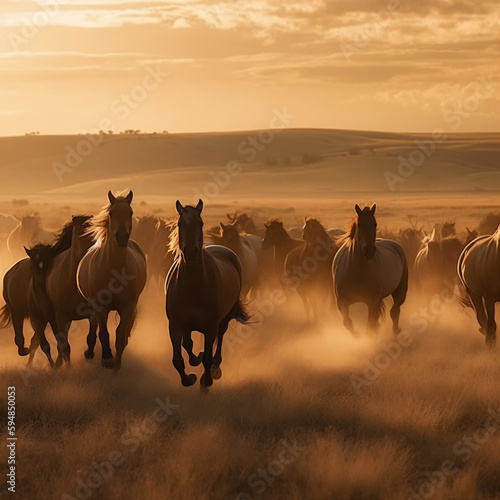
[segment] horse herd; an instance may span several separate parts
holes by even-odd
[[[350,304],[361,302],[368,306],[367,331],[377,331],[386,296],[392,295],[393,303],[390,312],[393,333],[398,335],[400,310],[406,299],[410,274],[417,289],[426,294],[434,293],[446,281],[463,284],[462,302],[474,308],[480,328],[489,346],[495,345],[496,333],[494,306],[500,299],[500,231],[482,237],[469,232],[466,242],[459,241],[452,228],[443,226],[440,239],[434,232],[419,242],[420,248],[408,246],[408,239],[377,238],[376,206],[355,207],[355,214],[347,231],[326,228],[315,218],[306,218],[299,238],[287,231],[280,220],[271,220],[260,230],[249,215],[239,214],[205,232],[202,219],[203,201],[192,207],[176,202],[177,220],[167,221],[150,216],[134,219],[132,207],[133,191],[115,196],[110,190],[107,203],[99,214],[73,216],[51,242],[43,241],[24,249],[28,256],[17,261],[5,274],[3,282],[4,305],[0,312],[0,327],[13,326],[19,356],[29,355],[30,364],[39,345],[52,367],[71,362],[68,334],[72,321],[85,319],[89,321],[85,358],[92,360],[98,332],[102,350],[102,366],[120,370],[123,353],[136,318],[138,300],[147,282],[164,284],[174,367],[179,373],[183,386],[195,384],[196,375],[187,373],[181,348],[186,351],[191,366],[203,365],[205,371],[199,383],[204,390],[221,376],[222,348],[224,335],[232,318],[244,324],[250,320],[247,303],[270,287],[280,287],[287,296],[298,293],[303,302],[308,321],[314,321],[335,301],[346,327],[353,335],[357,334],[349,314]],[[115,358],[109,345],[108,315],[115,310],[119,318],[115,339]],[[45,333],[49,324],[57,341],[58,356],[54,363]],[[200,331],[204,337],[203,351],[196,356],[193,351],[192,331]],[[24,345],[23,322],[28,317],[34,330],[29,349]],[[15,248],[23,228],[9,238],[9,249]],[[51,236],[38,227],[42,240]]]

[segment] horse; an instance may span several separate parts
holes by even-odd
[[[360,208],[356,203],[355,208],[356,214],[349,229],[339,241],[341,245],[333,260],[332,269],[334,285],[334,291],[338,308],[343,317],[344,326],[354,335],[356,335],[349,313],[349,308],[352,303],[362,302],[368,305],[368,317],[367,330],[377,331],[379,324],[379,319],[384,310],[384,298],[392,294],[394,303],[390,312],[393,323],[393,334],[400,334],[399,319],[401,305],[405,302],[408,286],[408,267],[405,253],[403,247],[395,241],[375,238],[377,225],[375,217],[376,206]]]
[[[238,257],[240,261],[242,270],[242,288],[241,293],[242,297],[247,296],[251,289],[254,289],[257,283],[259,274],[259,265],[257,252],[262,249],[257,248],[262,245],[262,239],[255,235],[241,235],[238,229],[236,223],[226,224],[220,223],[220,236],[212,235],[212,238],[215,244],[224,246],[232,250]],[[256,240],[255,246],[251,243]]]
[[[170,247],[175,253],[175,260],[168,273],[165,284],[166,302],[166,312],[169,322],[169,332],[173,350],[173,364],[180,376],[182,386],[192,386],[197,379],[195,374],[186,374],[181,347],[188,353],[190,366],[198,366],[202,361],[204,368],[204,373],[200,381],[201,390],[213,385],[213,380],[221,379],[221,370],[223,337],[231,320],[235,319],[241,323],[246,323],[249,318],[240,300],[242,284],[242,271],[240,262],[236,254],[229,248],[218,245],[203,247],[203,222],[201,216],[203,204],[201,199],[196,206],[183,206],[177,199],[176,208],[179,215],[176,227],[172,233]],[[193,355],[193,343],[190,335],[194,329],[204,334],[204,351],[197,356]],[[217,347],[214,356],[214,345],[217,340]]]
[[[262,244],[262,249],[267,252],[272,252],[272,267],[273,265],[275,275],[282,285],[286,280],[284,273],[284,266],[286,257],[292,250],[305,244],[303,240],[291,238],[290,236],[283,226],[281,221],[274,219],[265,224],[265,235]]]
[[[287,256],[284,264],[286,277],[291,286],[296,289],[303,302],[308,319],[319,317],[319,308],[325,300],[330,304],[333,294],[333,285],[331,269],[334,256],[337,250],[336,246],[330,235],[320,222],[316,219],[309,217],[305,219],[302,231],[302,238],[306,245],[297,246]]]
[[[242,233],[255,235],[263,238],[264,234],[262,230],[258,229],[252,217],[245,213],[241,213],[237,211],[232,215],[227,213],[226,215],[230,224],[235,225]]]
[[[422,240],[422,247],[415,258],[414,267],[415,283],[418,291],[426,295],[430,296],[435,293],[440,293],[445,285],[445,283],[455,283],[458,277],[456,272],[456,268],[459,257],[465,245],[456,237],[448,236],[439,241],[435,241],[435,228],[431,234]]]
[[[47,244],[51,244],[55,241],[55,236],[52,232],[46,231],[42,228],[40,217],[37,212],[31,215],[24,216],[16,227],[12,230],[7,239],[7,247],[9,252],[14,259],[18,260],[26,256],[23,250],[23,246],[30,247],[38,243]]]
[[[458,260],[457,269],[458,275],[475,310],[480,332],[485,336],[487,346],[493,347],[496,343],[495,303],[500,301],[500,282],[498,278],[500,271],[500,227],[495,232],[491,235],[480,236],[469,243],[463,250]]]
[[[134,192],[121,193],[115,197],[111,191],[108,191],[108,202],[97,216],[93,217],[89,232],[93,236],[95,243],[81,259],[76,272],[78,290],[91,307],[99,325],[99,337],[102,348],[102,366],[106,368],[114,368],[115,372],[120,370],[123,352],[125,348],[137,314],[137,303],[146,283],[147,275],[146,257],[140,246],[130,238],[133,212],[131,205]],[[110,346],[107,323],[109,312],[117,310],[120,320],[116,333],[115,347],[117,357],[114,361]]]
[[[95,345],[97,322],[90,307],[84,300],[78,290],[76,280],[76,273],[79,262],[93,243],[91,236],[88,232],[91,217],[87,215],[72,216],[72,236],[70,248],[62,252],[54,257],[45,279],[46,287],[46,293],[53,311],[58,343],[58,349],[59,355],[56,361],[56,366],[60,365],[62,361],[70,362],[70,346],[68,342],[68,332],[73,320],[89,319],[89,332],[87,338],[89,350],[85,352],[85,357],[90,360],[93,356],[93,346]],[[33,349],[30,358],[34,355]]]
[[[160,283],[164,283],[167,273],[174,260],[173,255],[168,249],[169,238],[174,223],[154,216],[148,215],[138,219],[136,232],[134,234],[134,239],[141,247],[146,255],[147,261],[148,278],[151,282],[155,280]]]
[[[0,309],[0,328],[5,328],[12,325],[14,329],[16,346],[17,344],[19,356],[25,356],[29,354],[31,349],[35,351],[39,343],[37,332],[32,336],[29,349],[24,346],[25,340],[23,332],[24,319],[31,317],[30,310],[30,299],[32,306],[36,305],[31,295],[36,292],[44,295],[46,273],[54,257],[71,246],[72,223],[67,223],[58,234],[56,242],[52,245],[44,245],[40,244],[30,249],[24,249],[29,256],[20,260],[8,269],[4,276],[3,283],[3,296],[6,304]],[[33,287],[34,275],[36,282]],[[47,322],[42,326],[45,328]]]

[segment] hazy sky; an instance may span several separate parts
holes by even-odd
[[[275,108],[295,115],[288,126],[404,131],[430,131],[438,127],[448,131],[500,131],[500,1],[389,0],[309,0],[301,2],[290,0],[186,0],[182,1],[112,0],[0,0],[0,135],[12,135],[37,130],[43,133],[72,133],[112,128],[116,131],[132,128],[147,131],[207,131],[268,128]]]

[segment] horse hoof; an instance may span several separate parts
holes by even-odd
[[[90,360],[94,358],[94,352],[89,350],[86,350],[84,353],[84,357],[88,360]]]
[[[54,367],[57,368],[61,367],[62,363],[62,358],[60,357],[58,357],[55,362]]]
[[[197,356],[193,356],[192,360],[190,360],[190,365],[193,366],[198,366],[201,364],[203,355],[203,352],[202,352]]]
[[[113,369],[114,367],[114,362],[113,358],[108,358],[104,359],[104,357],[101,361],[101,366],[107,369]]]
[[[209,390],[207,386],[200,384],[200,393],[204,394],[208,394],[209,392]]]
[[[25,356],[29,354],[30,353],[30,349],[25,347],[21,347],[23,348],[18,348],[18,352],[19,356]]]
[[[221,368],[218,366],[212,365],[211,370],[211,375],[214,380],[217,380],[221,378],[222,374]]]
[[[494,337],[488,337],[487,335],[486,340],[486,345],[490,348],[494,348],[496,344],[496,338]]]
[[[201,379],[200,382],[201,386],[210,387],[213,383],[212,377],[210,377],[210,380],[206,380],[209,378],[205,375],[207,374],[204,374]]]
[[[196,382],[197,378],[195,374],[188,374],[185,379],[182,380],[182,384],[184,387],[188,387],[193,385]]]
[[[480,333],[486,336],[486,333],[483,327],[480,327],[479,330]]]

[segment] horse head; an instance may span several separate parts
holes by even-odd
[[[131,207],[131,203],[133,198],[133,193],[131,190],[126,197],[121,196],[115,197],[110,190],[108,193],[108,197],[110,204],[108,210],[108,216],[109,224],[108,228],[110,233],[120,247],[127,247],[132,228],[132,219],[133,211]]]
[[[371,259],[375,256],[376,250],[375,242],[376,238],[376,232],[377,224],[374,216],[376,208],[376,204],[374,204],[370,207],[365,206],[362,210],[356,203],[355,208],[357,215],[357,241],[360,246],[365,259]]]
[[[188,264],[197,262],[202,255],[203,243],[203,222],[201,215],[203,208],[203,201],[200,199],[196,207],[190,206],[183,206],[178,199],[176,202],[176,208],[179,215],[178,226],[178,244],[184,260]]]
[[[286,232],[281,221],[273,220],[268,223],[264,223],[265,229],[265,235],[262,244],[262,248],[265,250],[272,248],[279,242],[282,237]]]

